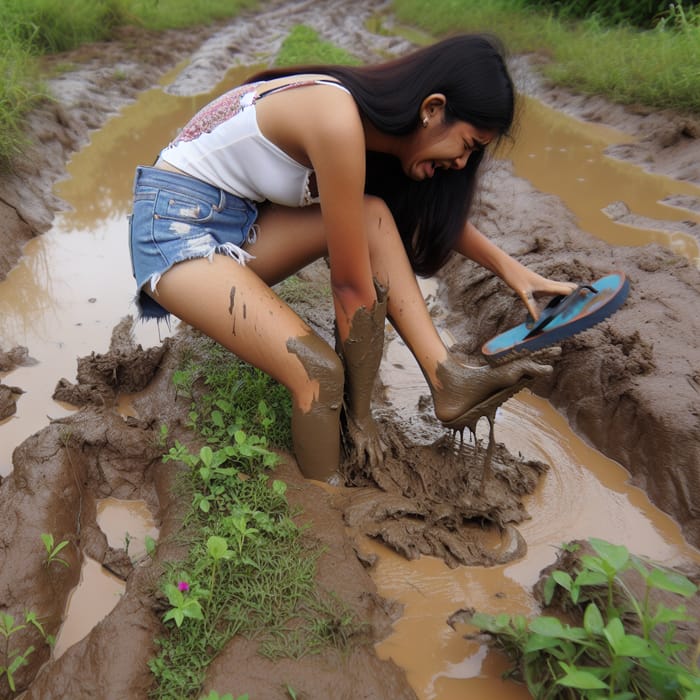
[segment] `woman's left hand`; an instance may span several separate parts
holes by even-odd
[[[523,266],[515,276],[505,281],[518,295],[535,321],[539,318],[540,312],[536,302],[537,297],[547,295],[568,295],[577,287],[575,283],[552,280],[544,277]]]

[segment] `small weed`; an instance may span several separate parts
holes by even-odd
[[[228,693],[224,695],[220,696],[216,691],[211,691],[207,696],[201,696],[200,700],[234,700],[232,694]],[[249,694],[245,694],[237,697],[235,700],[249,700]]]
[[[268,471],[279,459],[268,446],[288,437],[289,399],[287,392],[264,375],[237,360],[210,341],[204,341],[200,351],[193,354],[173,377],[179,398],[189,400],[189,426],[199,445],[194,449],[176,440],[162,459],[183,463],[182,492],[191,494],[191,504],[183,525],[190,544],[187,559],[167,569],[162,586],[168,601],[163,636],[156,641],[160,651],[148,664],[157,681],[150,698],[199,698],[207,666],[233,636],[240,634],[278,641],[278,656],[300,656],[330,647],[341,649],[355,640],[358,624],[340,600],[320,602],[313,580],[320,549],[305,540],[292,518],[284,482],[270,478]]]
[[[185,580],[181,580],[174,584],[167,583],[164,588],[169,602],[172,608],[163,616],[163,623],[173,619],[177,627],[181,626],[186,618],[197,620],[203,620],[203,614],[200,599],[208,597],[209,593],[196,587],[192,586]]]
[[[10,647],[12,636],[30,625],[36,629],[47,644],[52,647],[55,642],[54,636],[48,634],[34,612],[28,610],[25,614],[24,623],[16,623],[13,615],[5,613],[0,613],[0,637],[4,638],[4,643],[0,652],[0,678],[4,675],[12,692],[16,691],[15,680],[15,675],[21,667],[28,664],[28,658],[36,650],[33,645],[27,646],[23,651]]]
[[[59,556],[59,553],[69,544],[69,540],[64,540],[57,544],[55,544],[53,535],[49,533],[42,533],[41,538],[47,553],[47,557],[44,564],[48,567],[54,562],[58,562],[66,567],[70,566],[69,562]]]
[[[581,613],[581,625],[566,624],[556,617],[540,616],[529,621],[523,616],[474,614],[470,622],[483,631],[490,633],[495,641],[518,664],[512,675],[522,677],[533,697],[553,699],[567,698],[633,700],[637,698],[657,698],[661,700],[700,700],[700,674],[696,665],[698,649],[693,650],[676,639],[677,627],[697,624],[682,605],[670,608],[661,603],[652,604],[654,590],[688,598],[697,594],[697,587],[684,576],[651,564],[631,555],[626,547],[593,538],[589,541],[594,553],[580,555],[580,570],[573,574],[556,569],[547,580],[544,589],[545,604],[549,604],[557,591],[563,596],[562,608]],[[621,574],[635,570],[644,583],[644,595],[638,600]],[[632,620],[637,623],[634,630],[630,629]]]

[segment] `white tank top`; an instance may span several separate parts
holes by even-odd
[[[268,94],[301,86],[320,84],[333,85],[349,93],[348,89],[336,81],[319,79],[305,79],[290,83],[256,94],[262,82],[247,84],[225,93],[201,109],[188,123],[179,134],[160,154],[161,159],[187,174],[242,198],[258,202],[266,200],[291,207],[307,206],[319,202],[318,197],[313,197],[310,190],[310,180],[314,171],[299,163],[270,141],[262,134],[257,123],[255,103]]]

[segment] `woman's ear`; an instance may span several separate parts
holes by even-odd
[[[446,98],[444,94],[440,93],[433,93],[425,98],[422,102],[419,114],[421,122],[425,127],[431,121],[437,117],[442,117],[446,103]],[[441,118],[439,122],[443,122]]]

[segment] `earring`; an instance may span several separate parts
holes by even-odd
[[[423,128],[425,128],[428,126],[429,120],[427,116],[423,118],[422,123]]]

